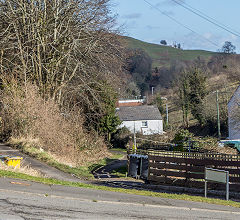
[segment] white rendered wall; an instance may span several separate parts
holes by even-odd
[[[162,134],[163,132],[163,124],[162,120],[145,120],[141,121],[123,121],[121,125],[119,127],[121,128],[125,126],[126,127],[133,133],[134,133],[134,123],[135,125],[135,132],[138,133],[142,133],[144,135],[158,134]],[[141,125],[143,121],[147,121],[147,127]]]
[[[228,122],[229,124],[229,137],[227,137],[231,140],[239,140],[240,138],[240,130],[239,132],[240,123],[236,124],[235,121],[230,119]]]
[[[240,139],[240,121],[237,120],[237,118],[234,113],[231,112],[231,110],[234,106],[235,108],[236,103],[229,103],[228,108],[228,125],[229,137],[227,138],[231,139],[229,140]]]
[[[240,139],[240,102],[240,87],[238,87],[238,88],[235,92],[233,96],[229,102],[228,105],[228,123],[229,137],[227,137],[231,140]]]

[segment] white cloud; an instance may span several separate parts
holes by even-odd
[[[236,35],[232,34],[230,35],[232,40],[237,40],[238,38]]]
[[[200,48],[205,50],[216,51],[222,47],[226,40],[232,42],[232,44],[236,46],[238,52],[240,48],[238,48],[238,45],[240,45],[240,39],[235,37],[234,35],[226,34],[214,34],[209,32],[205,32],[207,33],[202,34],[203,38],[193,33],[190,33],[188,34],[178,38],[180,42],[184,42],[184,49],[200,49]],[[219,45],[217,46],[213,45],[215,44]]]
[[[203,36],[207,39],[211,39],[212,37],[212,33],[211,33],[207,32],[209,33],[204,33]]]
[[[214,36],[210,33],[205,33],[201,36],[204,36],[202,37],[193,33],[190,33],[184,36],[184,44],[187,49],[197,49],[201,48],[207,50],[211,50],[215,51],[220,48],[220,44],[218,49],[214,44],[219,44],[219,36]],[[212,42],[214,43],[211,43]]]

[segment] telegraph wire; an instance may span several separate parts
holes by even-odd
[[[156,10],[162,14],[166,16],[170,19],[174,21],[174,22],[188,30],[197,35],[206,41],[207,41],[217,47],[219,47],[219,45],[212,41],[206,38],[192,29],[180,22],[176,19],[165,12],[162,11],[157,7],[152,4],[146,0],[142,0]]]
[[[240,36],[240,32],[236,30],[235,30],[232,28],[222,23],[211,17],[199,10],[195,8],[194,8],[188,4],[184,2],[182,3],[186,5],[187,5],[187,6],[196,11],[200,13],[210,19],[223,26],[228,29],[233,31],[234,32],[239,34]]]
[[[175,0],[171,0],[175,3],[181,6],[191,12],[207,21],[220,28],[238,37],[240,37],[240,33],[236,32],[238,31],[231,30],[225,25],[221,24],[216,20],[206,15],[200,11],[190,6],[185,3],[185,5],[184,4],[179,2]],[[185,6],[186,4],[188,6]]]

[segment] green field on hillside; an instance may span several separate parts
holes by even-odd
[[[218,53],[209,51],[201,50],[183,50],[174,48],[170,46],[164,46],[156,44],[148,43],[129,37],[124,37],[129,48],[135,49],[140,48],[142,49],[152,58],[153,62],[153,68],[156,67],[169,66],[170,63],[175,60],[187,61],[191,61],[199,57],[206,59],[208,59],[212,56],[217,54]]]

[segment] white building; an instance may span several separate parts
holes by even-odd
[[[137,133],[141,133],[145,135],[158,134],[163,134],[163,122],[162,117],[157,107],[156,106],[148,105],[143,105],[141,106],[127,106],[129,107],[124,106],[120,107],[117,109],[117,113],[122,123],[119,128],[126,126],[133,134],[135,129],[136,134]]]
[[[231,98],[228,104],[228,125],[229,137],[227,137],[231,140],[240,140],[240,86],[239,86]]]

